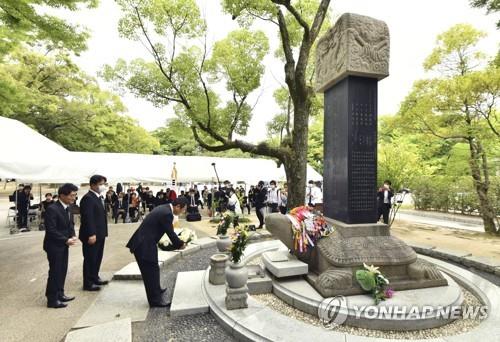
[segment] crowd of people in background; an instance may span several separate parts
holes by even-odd
[[[263,228],[266,214],[279,212],[285,215],[288,210],[288,188],[286,183],[278,184],[274,179],[268,182],[260,181],[256,185],[238,184],[234,186],[230,181],[225,181],[219,186],[215,184],[198,185],[194,184],[190,187],[180,184],[175,188],[161,189],[155,193],[151,187],[140,185],[126,188],[119,182],[116,187],[109,186],[103,197],[106,211],[111,220],[117,223],[120,219],[123,223],[136,222],[143,219],[144,215],[160,205],[171,203],[178,198],[187,198],[187,212],[191,213],[206,209],[209,217],[228,210],[236,216],[250,214],[252,209],[255,209],[259,222],[258,228]],[[37,205],[32,206],[30,201],[34,199],[30,185],[20,185],[10,198],[14,202],[17,214],[16,221],[19,231],[29,231],[28,224],[28,211],[33,210],[39,210],[41,221],[40,227],[42,230],[46,211],[49,206],[57,201],[57,194],[45,193],[45,199]],[[322,195],[321,182],[309,181],[306,191],[305,204],[321,210],[322,204]]]

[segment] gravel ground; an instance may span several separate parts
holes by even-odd
[[[170,318],[169,309],[155,308],[149,311],[146,321],[133,323],[132,328],[133,341],[231,341],[236,340],[226,332],[209,313],[175,318]],[[349,334],[372,337],[381,337],[389,339],[427,339],[458,334],[469,330],[477,326],[481,322],[477,320],[469,320],[459,319],[443,327],[411,332],[387,331],[381,331],[344,326],[336,327],[337,331]],[[162,269],[161,278],[162,285],[167,287],[167,297],[171,299],[177,272],[186,271],[202,270],[208,267],[210,260],[210,256],[217,252],[215,247],[201,250],[173,264],[168,265]],[[267,305],[271,308],[292,318],[303,321],[314,326],[322,327],[321,323],[317,317],[305,313],[290,306],[272,294],[252,296]],[[476,306],[480,305],[479,300],[464,288],[464,305],[471,305]],[[500,278],[493,275],[489,277],[485,273],[472,269],[468,269],[473,272],[488,279],[496,284],[500,284]],[[262,264],[261,258],[255,258],[249,264]]]
[[[415,331],[409,331],[405,332],[397,331],[383,331],[351,327],[343,325],[335,328],[335,331],[356,335],[392,339],[428,339],[459,334],[470,330],[480,324],[480,319],[459,319],[445,326],[437,328]],[[252,296],[256,299],[266,304],[272,309],[290,317],[318,327],[323,326],[318,317],[305,313],[287,304],[273,294],[263,294]],[[464,306],[471,305],[476,307],[481,305],[478,299],[462,287],[464,295]]]
[[[132,328],[133,342],[145,341],[212,341],[216,342],[229,341],[235,341],[216,321],[211,314],[201,314],[182,317],[170,318],[169,313],[169,308],[152,308],[149,311],[146,321],[133,323]],[[203,270],[208,267],[210,260],[210,256],[216,253],[216,247],[201,250],[172,264],[168,265],[162,269],[161,278],[162,286],[167,286],[167,297],[171,299],[175,285],[175,281],[177,272],[182,272],[199,270]]]

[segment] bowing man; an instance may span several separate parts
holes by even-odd
[[[77,244],[77,239],[75,235],[73,215],[69,209],[69,205],[74,203],[78,189],[75,185],[67,183],[61,186],[58,190],[59,200],[53,204],[47,207],[45,214],[45,235],[43,243],[43,248],[47,255],[49,263],[49,270],[46,291],[47,303],[47,307],[52,308],[63,308],[67,306],[65,303],[74,299],[75,297],[65,295],[64,287],[68,264],[68,247]]]
[[[164,234],[167,234],[175,249],[184,249],[187,245],[179,239],[173,228],[174,215],[178,215],[186,211],[187,199],[183,197],[174,199],[172,203],[158,206],[149,213],[128,242],[127,246],[134,255],[140,270],[144,284],[148,301],[151,307],[166,307],[171,305],[163,299],[162,296],[166,289],[162,289],[160,285],[160,272],[158,262],[158,250],[157,245]]]

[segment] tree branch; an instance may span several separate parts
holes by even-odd
[[[161,57],[156,49],[149,36],[142,20],[138,7],[134,5],[134,9],[142,31],[144,36],[147,40],[149,45],[153,52],[153,56],[161,72],[167,79],[170,83],[173,89],[174,89],[181,100],[183,105],[189,110],[190,108],[189,102],[187,100],[172,80],[168,73],[164,70],[163,64],[161,60]]]
[[[280,8],[277,6],[277,13],[280,32],[281,40],[286,62],[285,65],[285,80],[289,88],[290,93],[292,97],[295,97],[296,88],[295,83],[295,77],[294,73],[295,65],[295,61],[293,55],[292,48],[291,48],[289,35],[284,16]]]
[[[290,0],[270,0],[274,3],[278,5],[283,5],[292,15],[299,24],[304,30],[304,35],[305,35],[309,36],[310,28],[306,21],[305,21],[295,7],[292,5]]]

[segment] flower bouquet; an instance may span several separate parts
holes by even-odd
[[[239,227],[235,229],[235,233],[232,238],[232,245],[230,251],[230,260],[236,264],[240,262],[244,251],[247,245],[249,239],[249,235],[247,229],[248,228],[239,228]]]
[[[178,236],[180,240],[186,243],[186,246],[190,242],[197,239],[196,233],[192,230],[187,228],[182,228],[184,229],[174,229],[174,231]],[[167,234],[164,234],[162,238],[160,240],[158,244],[158,247],[162,250],[166,251],[170,251],[175,250],[175,249],[170,240]]]
[[[293,209],[286,215],[292,223],[292,228],[294,236],[294,249],[299,251],[300,253],[304,253],[308,251],[308,249],[314,247],[318,240],[323,237],[327,236],[333,232],[333,227],[327,224],[323,216],[323,215],[312,212],[310,208],[306,206],[301,206]]]
[[[230,226],[234,221],[234,215],[229,211],[225,211],[225,212],[221,214],[221,219],[217,227],[217,235],[226,235],[228,230]]]
[[[379,271],[379,267],[376,267],[372,265],[370,266],[363,264],[365,269],[356,271],[356,278],[360,286],[366,291],[370,292],[375,300],[375,304],[377,304],[381,301],[392,297],[395,291],[387,285],[389,285],[389,280]]]

